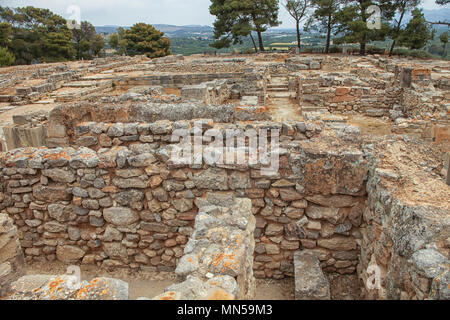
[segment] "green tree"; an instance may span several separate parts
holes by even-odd
[[[53,13],[47,9],[36,8],[30,6],[21,8],[8,8],[0,7],[0,22],[6,22],[12,25],[11,41],[9,47],[10,51],[15,55],[15,64],[28,64],[43,61],[61,61],[73,58],[73,51],[71,47],[71,33],[67,26],[66,20],[60,16]]]
[[[119,27],[117,33],[114,33],[110,35],[108,39],[108,43],[111,48],[115,49],[118,54],[126,54],[127,41],[123,38],[125,35],[125,31],[123,28]]]
[[[0,66],[4,67],[5,66],[9,66],[13,64],[15,60],[15,58],[13,54],[5,47],[0,47]]]
[[[94,55],[94,56],[98,56],[105,46],[105,42],[103,38],[100,34],[96,34],[91,41],[91,49]]]
[[[311,0],[284,0],[283,6],[284,6],[287,11],[295,21],[296,23],[297,45],[300,51],[301,47],[301,42],[300,25],[301,21],[305,19],[308,12],[308,10],[311,6]]]
[[[278,0],[247,0],[250,4],[250,8],[249,12],[254,28],[257,34],[260,51],[265,51],[263,43],[262,34],[264,32],[270,27],[278,26],[281,23],[278,19],[278,15],[279,9]]]
[[[370,0],[348,0],[345,6],[337,13],[336,17],[338,24],[337,29],[337,33],[343,35],[335,40],[336,43],[360,43],[360,55],[366,55],[366,45],[371,41],[380,40],[384,40],[385,36],[389,33],[390,28],[388,24],[382,21],[381,24],[380,29],[371,29],[367,26],[371,16],[368,12],[368,8],[372,5],[376,5],[380,8],[382,12],[392,14],[391,10],[383,11],[383,3],[379,2],[377,3]]]
[[[278,16],[279,7],[278,0],[211,0],[210,13],[216,16],[214,24],[214,37],[216,40],[212,46],[219,48],[228,47],[232,43],[242,43],[242,38],[251,35],[252,30],[256,32],[258,37],[258,42],[260,51],[264,51],[262,35],[269,27],[279,25]]]
[[[44,49],[44,53],[43,58],[45,62],[56,62],[69,60],[73,59],[74,54],[74,50],[70,42],[70,31],[66,33],[58,32],[51,32],[45,35],[43,39]]]
[[[389,56],[392,56],[396,43],[402,31],[401,27],[403,19],[406,13],[414,8],[419,4],[421,0],[394,0],[392,3],[392,9],[399,14],[398,19],[394,18],[394,25],[390,34],[393,40],[389,52]]]
[[[0,23],[0,47],[8,47],[10,43],[10,39],[9,38],[12,33],[12,27],[10,23],[6,22],[2,23]]]
[[[432,33],[431,29],[429,25],[425,20],[424,16],[421,10],[416,7],[412,12],[412,19],[408,23],[403,31],[399,37],[399,43],[412,49],[419,49],[423,48],[426,44],[428,40],[432,39]]]
[[[339,9],[339,4],[340,4],[338,0],[312,0],[312,5],[314,8],[313,18],[319,22],[320,29],[326,30],[327,35],[326,40],[325,53],[329,53],[330,44],[331,40],[331,35],[337,23],[336,18],[336,14]]]
[[[146,54],[149,58],[153,58],[165,56],[171,54],[170,49],[170,41],[167,37],[163,37],[164,33],[156,29],[151,25],[143,23],[137,23],[129,29],[125,31],[124,40],[126,40],[126,45],[127,53],[131,55],[142,54]]]
[[[108,43],[110,47],[117,50],[117,49],[119,45],[119,37],[117,33],[114,33],[110,35],[108,39]]]
[[[86,21],[82,21],[80,25],[80,29],[72,29],[72,41],[75,52],[75,57],[79,60],[84,59],[88,59],[92,58],[90,53],[91,47],[91,43],[96,34],[95,27],[90,23]]]
[[[212,3],[209,9],[211,14],[216,16],[216,20],[214,22],[214,38],[216,41],[211,44],[211,46],[218,49],[223,48],[227,48],[232,44],[243,44],[243,37],[251,36],[252,28],[250,19],[251,18],[244,14],[245,8],[243,1],[217,0],[212,0]],[[256,45],[254,43],[255,50],[257,51]]]

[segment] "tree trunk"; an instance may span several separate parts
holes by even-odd
[[[301,43],[300,26],[300,21],[298,20],[296,20],[296,24],[297,38],[297,44],[299,49],[299,53],[301,48]]]
[[[401,17],[400,15],[399,20],[396,28],[396,32],[395,36],[398,37],[398,35],[400,28],[401,24],[405,11],[404,7],[401,14]],[[389,56],[392,56],[394,48],[396,43],[396,39],[394,38],[389,51]]]
[[[391,45],[389,52],[389,57],[391,57],[393,53],[396,42],[396,40],[394,39]]]
[[[331,37],[331,12],[328,17],[327,32],[326,46],[325,50],[325,54],[328,54],[329,52],[330,43]]]
[[[366,46],[367,36],[367,32],[366,30],[363,34],[362,38],[360,41],[360,55],[364,56],[366,53]],[[362,16],[362,20],[364,23],[365,24],[367,23],[366,10],[365,12],[366,8],[363,5],[364,0],[358,0]]]
[[[365,35],[364,38],[361,42],[360,45],[360,55],[364,56],[366,53],[366,44]]]
[[[251,33],[250,32],[250,37],[254,47],[255,51],[255,53],[258,53],[258,50],[254,39]]]
[[[264,48],[262,37],[261,31],[257,31],[259,46],[261,52],[264,52],[265,51]]]

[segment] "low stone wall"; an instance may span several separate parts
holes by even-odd
[[[389,116],[389,112],[395,104],[399,103],[401,96],[401,88],[389,85],[389,79],[385,80],[379,80],[378,83],[364,82],[349,73],[347,77],[343,75],[336,76],[336,74],[330,73],[321,75],[305,76],[299,76],[299,93],[298,91],[299,102],[300,106],[311,105],[325,108],[331,112],[343,112],[354,111],[371,116]]]
[[[224,80],[220,81],[217,80],[212,82],[203,83],[199,85],[189,86],[184,86],[181,90],[181,96],[184,101],[199,101],[208,104],[222,104],[226,102],[230,97],[230,92],[229,88]]]
[[[5,214],[0,213],[0,297],[9,292],[11,288],[11,283],[16,280],[25,273],[25,267],[22,249],[21,248],[17,232],[17,227],[13,224],[14,221]]]
[[[143,123],[147,123],[147,132],[151,123],[158,121],[162,123],[166,121],[167,128],[171,133],[172,123],[181,125],[181,129],[189,119],[210,119],[215,122],[226,123],[231,123],[237,121],[269,120],[270,116],[265,107],[251,106],[215,105],[209,105],[198,103],[182,103],[178,104],[156,103],[144,103],[132,104],[125,106],[121,105],[117,105],[106,106],[102,104],[79,103],[70,105],[59,105],[50,112],[46,142],[49,147],[69,146],[72,138],[75,134],[75,127],[81,123],[89,122],[88,126],[94,126],[97,121],[101,127],[111,122],[115,127],[123,127],[123,123],[131,123],[130,126],[136,128],[138,122]],[[136,135],[133,128],[133,135]],[[120,123],[116,125],[113,123]]]

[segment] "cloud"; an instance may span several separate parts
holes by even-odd
[[[66,8],[72,5],[76,5],[80,7],[82,20],[86,20],[96,25],[116,25],[129,26],[137,22],[144,22],[152,24],[162,24],[185,25],[195,24],[198,25],[212,25],[214,18],[209,13],[210,0],[3,0],[1,5],[13,7],[31,6],[47,8],[60,15],[66,18],[71,17]],[[280,3],[280,20],[284,23],[279,27],[290,28],[296,27],[294,21],[288,14]],[[433,9],[438,7],[433,0],[425,0],[423,6],[428,9]]]

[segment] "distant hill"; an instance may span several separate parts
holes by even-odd
[[[165,33],[169,36],[176,37],[183,37],[195,35],[205,35],[212,34],[214,30],[212,26],[191,25],[181,26],[162,24],[154,24],[153,26],[157,29]],[[120,26],[95,26],[96,32],[99,33],[103,33],[108,34],[117,32],[117,28]],[[130,27],[124,27],[126,29]]]
[[[191,25],[180,26],[164,24],[154,24],[153,26],[157,29],[165,33],[169,37],[185,37],[198,36],[203,37],[212,35],[214,31],[213,26]],[[427,21],[449,21],[450,13],[450,8],[439,8],[441,9],[430,10],[424,9],[423,11]],[[97,33],[102,33],[106,34],[115,33],[119,26],[111,25],[105,26],[95,26]],[[267,31],[269,33],[295,33],[295,28],[272,28]],[[442,25],[436,25],[433,27],[439,31],[446,31],[447,27]],[[411,15],[407,14],[404,19],[405,24],[411,19]],[[130,27],[123,27],[126,29]]]

